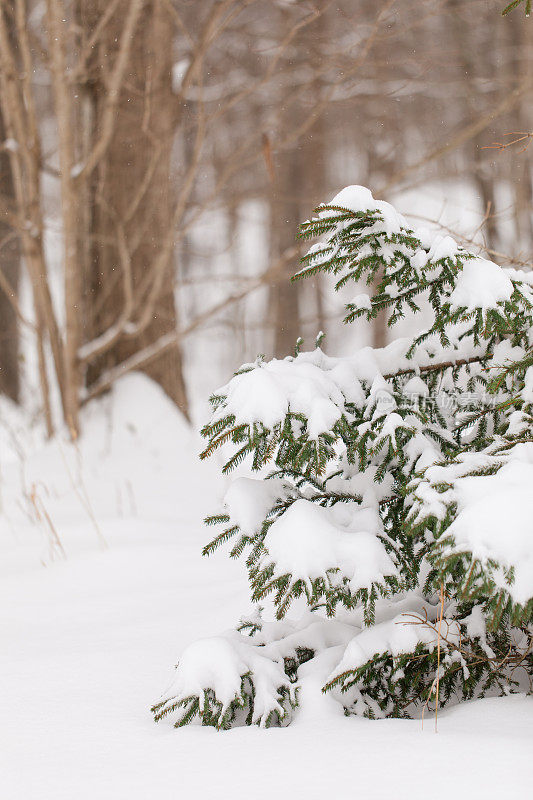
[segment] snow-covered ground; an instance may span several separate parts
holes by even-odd
[[[1,716],[0,797],[10,800],[65,800],[229,798],[391,798],[463,798],[530,797],[532,781],[533,699],[518,695],[474,702],[440,713],[438,736],[432,723],[344,718],[341,707],[320,695],[316,674],[306,676],[302,666],[302,708],[289,728],[279,729],[240,728],[226,732],[194,726],[175,731],[169,722],[153,723],[149,708],[165,687],[181,650],[195,638],[215,634],[233,625],[249,607],[244,569],[220,552],[206,560],[199,555],[208,535],[200,520],[215,510],[225,488],[213,464],[201,464],[196,457],[201,445],[159,390],[142,377],[133,375],[120,381],[111,396],[86,409],[83,436],[75,447],[59,438],[49,443],[38,442],[13,410],[2,408],[0,431],[0,616],[1,620],[0,691]]]

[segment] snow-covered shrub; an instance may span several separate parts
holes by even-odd
[[[282,359],[247,364],[212,398],[213,416],[202,432],[208,441],[204,458],[225,444],[236,447],[223,469],[226,473],[245,462],[266,477],[236,479],[227,492],[222,511],[206,521],[220,529],[204,553],[229,542],[232,557],[245,555],[253,602],[272,597],[278,621],[248,620],[235,632],[191,646],[178,663],[175,684],[155,709],[156,719],[183,706],[179,725],[199,714],[203,723],[224,727],[238,723],[284,724],[296,703],[299,667],[329,649],[339,657],[322,691],[331,691],[348,712],[372,717],[416,715],[438,696],[440,703],[529,687],[533,672],[533,276],[505,268],[467,252],[451,238],[412,230],[390,204],[374,200],[369,190],[351,185],[316,210],[317,216],[301,225],[300,237],[315,240],[296,279],[322,272],[334,276],[337,290],[351,282],[370,286],[346,305],[346,323],[372,318],[387,308],[391,326],[409,310],[431,318],[412,338],[397,339],[383,349],[363,348],[341,359],[327,355],[319,348]],[[285,616],[294,600],[310,608],[299,621],[288,621]]]

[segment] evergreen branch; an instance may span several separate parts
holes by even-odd
[[[418,373],[441,372],[446,369],[455,368],[476,363],[483,363],[493,357],[491,353],[452,361],[441,362],[424,366],[420,366],[399,370],[395,372],[386,374],[383,376],[386,381],[403,375]]]

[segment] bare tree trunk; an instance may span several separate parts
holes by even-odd
[[[466,89],[467,93],[464,104],[465,120],[473,120],[480,114],[479,99],[474,88],[474,80],[479,71],[479,62],[482,57],[485,62],[481,72],[486,75],[492,71],[490,57],[490,43],[486,40],[481,48],[479,44],[479,31],[467,25],[461,15],[465,6],[458,0],[449,0],[451,12],[452,33],[457,45],[460,65],[466,78]],[[474,184],[479,194],[483,213],[487,215],[483,230],[487,248],[498,249],[498,227],[496,218],[495,187],[496,172],[491,166],[489,157],[484,154],[483,148],[486,143],[485,134],[482,132],[473,137],[466,150],[473,167]]]
[[[327,149],[328,127],[327,110],[317,116],[318,117],[310,129],[300,152],[304,162],[304,179],[301,185],[300,215],[299,224],[308,217],[312,209],[328,200],[327,161]],[[315,23],[303,31],[305,56],[318,74],[322,66],[322,52],[323,42],[327,36],[324,16],[319,16]],[[313,292],[316,320],[314,326],[314,336],[321,332],[326,334],[326,325],[323,298],[323,276],[318,272],[312,279],[311,287]],[[323,88],[323,81],[318,77],[309,87],[307,104],[308,108],[313,108],[314,104],[321,99]]]
[[[66,421],[73,437],[77,436],[80,395],[80,366],[78,360],[78,350],[80,343],[80,331],[79,318],[81,302],[81,290],[78,255],[79,235],[79,196],[74,183],[76,162],[75,141],[73,129],[75,119],[72,93],[66,80],[68,51],[67,27],[61,0],[47,0],[50,62],[58,131],[62,217],[63,224],[65,317],[64,347],[65,411]]]
[[[36,321],[34,327],[37,341],[38,361],[44,413],[48,435],[52,434],[53,430],[45,356],[45,339],[49,341],[64,411],[65,409],[63,347],[51,297],[43,245],[43,218],[41,205],[40,178],[41,153],[36,112],[31,82],[32,60],[24,4],[18,3],[12,8],[0,7],[0,98],[5,134],[13,143],[8,152],[15,201],[12,209],[5,204],[6,218],[20,237],[23,257],[32,285]],[[8,296],[16,314],[22,318],[15,294],[9,290]],[[22,70],[18,66],[19,58]]]
[[[281,257],[284,252],[294,246],[300,218],[300,188],[302,177],[301,153],[296,147],[294,150],[282,152],[275,161],[275,175],[271,185],[270,204],[270,225],[271,261]],[[299,283],[291,283],[290,277],[295,273],[295,262],[288,259],[284,265],[286,280],[276,281],[270,289],[269,305],[271,322],[273,326],[273,353],[275,357],[282,358],[293,353],[297,340],[301,333],[299,302]]]
[[[530,147],[524,149],[513,150],[510,154],[510,172],[514,195],[514,213],[516,252],[526,252],[530,251],[533,234],[533,203],[532,158]],[[512,79],[523,78],[533,73],[533,63],[528,32],[521,18],[517,15],[509,20],[508,31],[511,56],[509,66]],[[511,119],[510,130],[527,132],[531,130],[531,118],[529,98],[521,101],[514,110]]]
[[[173,27],[170,12],[163,0],[146,0],[135,30],[123,84],[120,91],[112,135],[105,153],[95,168],[91,181],[92,213],[88,222],[92,244],[84,276],[84,339],[89,342],[111,327],[125,306],[131,305],[130,321],[112,346],[92,360],[87,369],[86,382],[89,387],[104,373],[176,328],[178,323],[174,292],[174,267],[171,254],[166,260],[158,294],[153,299],[149,315],[143,324],[136,324],[147,312],[147,299],[152,281],[151,269],[162,252],[164,240],[172,224],[171,157],[174,130],[175,104],[171,80]],[[106,75],[117,59],[117,42],[123,25],[124,3],[119,3],[117,11],[109,21],[94,55],[84,93],[92,102],[92,112],[85,117],[92,118],[94,142],[102,135],[106,97]],[[162,386],[184,414],[189,415],[180,344],[175,344],[144,368],[145,372]],[[89,36],[107,6],[106,0],[82,0],[80,17]],[[129,273],[129,287],[123,276],[126,269]]]
[[[12,303],[4,290],[0,290],[0,391],[18,403],[20,390],[19,367],[19,335],[17,317]],[[17,298],[20,272],[20,246],[18,237],[11,227],[0,218],[0,268],[11,290]],[[7,153],[0,151],[0,194],[10,202],[14,201],[14,188],[10,162]],[[2,115],[0,111],[0,141],[4,141],[6,137]]]

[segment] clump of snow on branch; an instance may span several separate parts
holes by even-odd
[[[260,529],[263,522],[278,500],[287,498],[294,492],[293,488],[287,481],[280,479],[270,479],[266,481],[252,478],[241,477],[232,481],[224,497],[223,504],[232,522],[239,527],[243,533],[252,536]]]
[[[394,657],[407,653],[413,652],[420,643],[430,651],[437,647],[438,641],[434,625],[427,624],[427,617],[421,615],[415,611],[408,611],[396,616],[391,619],[364,629],[353,638],[346,648],[342,659],[335,669],[335,676],[349,670],[354,671],[366,664],[375,656],[384,653],[390,654]],[[441,628],[443,636],[449,644],[460,645],[460,633],[459,626],[456,621],[443,618],[441,622]],[[333,674],[328,681],[334,680]]]
[[[166,698],[154,707],[159,719],[181,709],[183,716],[178,721],[178,727],[190,714],[192,718],[197,715],[217,727],[226,727],[228,722],[234,722],[236,713],[249,704],[250,723],[267,727],[275,717],[282,722],[290,712],[291,705],[295,702],[294,694],[295,688],[284,671],[283,664],[265,656],[259,648],[251,646],[244,636],[232,631],[228,635],[199,640],[191,644],[183,653],[176,668],[175,676],[166,693]]]
[[[455,481],[452,497],[458,506],[457,516],[446,532],[455,542],[445,550],[443,555],[466,551],[485,565],[493,559],[504,568],[513,569],[513,579],[510,583],[501,571],[495,569],[493,576],[499,586],[506,589],[516,602],[525,605],[533,595],[533,550],[532,546],[533,530],[533,444],[525,444],[515,447],[509,461],[494,475],[462,477]]]
[[[484,309],[491,308],[496,308],[499,303],[510,300],[514,289],[511,281],[502,268],[491,261],[479,257],[466,260],[450,298],[453,307],[464,307],[470,310],[480,307]]]
[[[321,577],[334,585],[346,577],[350,589],[355,592],[362,588],[370,588],[373,583],[383,583],[385,576],[398,575],[397,569],[380,538],[384,535],[383,524],[376,509],[363,507],[356,503],[341,503],[329,508],[324,508],[303,498],[295,502],[269,529],[264,541],[267,552],[263,558],[263,566],[272,562],[277,574],[290,574],[293,580],[313,580]]]

